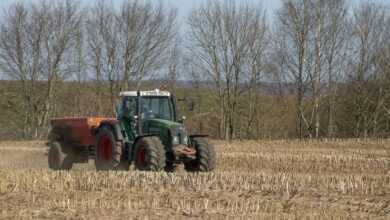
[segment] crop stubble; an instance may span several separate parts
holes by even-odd
[[[308,141],[251,141],[227,143],[223,142],[215,142],[218,155],[217,170],[212,173],[189,174],[180,169],[175,173],[149,173],[133,171],[127,172],[95,172],[92,164],[78,165],[71,172],[54,172],[48,170],[43,142],[0,142],[0,218],[79,219],[112,219],[131,218],[148,219],[181,218],[224,219],[228,218],[257,219],[262,218],[295,219],[361,218],[390,219],[390,142],[386,140],[359,141],[354,139],[322,142]]]

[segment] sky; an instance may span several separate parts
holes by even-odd
[[[181,18],[185,18],[189,13],[193,7],[207,1],[208,0],[149,0],[152,2],[157,2],[162,1],[169,5],[171,5],[179,9],[178,10],[178,11]],[[281,4],[281,0],[247,0],[247,1],[256,3],[257,2],[261,2],[268,15],[273,15],[275,11],[275,10],[279,8]],[[35,2],[40,0],[0,0],[0,8],[5,8],[7,7],[14,2],[18,1],[25,2]],[[78,0],[80,1],[85,5],[93,4],[96,0]],[[372,0],[370,1],[378,2],[382,2],[389,5],[390,7],[390,0]],[[361,0],[349,0],[350,4],[355,4]],[[121,2],[121,0],[112,0],[115,2]],[[235,0],[238,1],[243,1],[241,0]]]
[[[185,19],[186,15],[188,15],[192,8],[198,5],[203,3],[201,2],[205,2],[208,0],[149,0],[152,2],[157,2],[161,1],[169,5],[171,5],[177,8],[181,19]],[[269,16],[273,17],[272,16],[277,9],[281,6],[281,0],[244,0],[250,2],[257,3],[261,3]],[[36,2],[40,0],[0,0],[0,8],[5,8],[17,1],[22,2]],[[89,5],[93,4],[96,0],[77,0],[82,2],[85,5]],[[376,2],[380,2],[384,3],[390,7],[390,0],[370,0]],[[352,5],[357,3],[362,0],[348,0]],[[123,0],[112,0],[115,4],[117,1],[118,5]],[[238,1],[244,1],[242,0],[235,0]]]
[[[190,11],[192,7],[201,4],[201,2],[206,2],[206,0],[161,0],[162,1],[167,3],[178,8],[180,16],[185,17]],[[280,0],[249,0],[249,2],[262,2],[262,3],[264,7],[268,12],[268,14],[276,9],[280,6]],[[40,1],[38,0],[0,0],[0,8],[3,8],[8,6],[14,2],[16,1],[29,2]],[[79,0],[82,2],[87,5],[89,4],[93,4],[94,0]],[[159,2],[160,0],[150,0],[153,2]],[[115,2],[121,2],[121,0],[112,0]],[[235,0],[238,1],[240,0]]]

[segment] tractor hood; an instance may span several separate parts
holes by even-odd
[[[170,129],[174,129],[178,127],[185,127],[180,123],[168,120],[160,119],[147,119],[149,120],[145,120],[144,122],[147,128],[149,126],[158,127],[162,127]]]
[[[171,141],[173,145],[182,144],[187,144],[187,134],[184,126],[180,123],[168,120],[160,119],[149,119],[144,121],[143,129],[145,133],[154,134],[159,134],[163,141],[167,143]]]

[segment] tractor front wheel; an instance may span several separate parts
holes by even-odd
[[[185,169],[189,172],[208,172],[214,170],[215,166],[216,156],[215,150],[213,145],[208,142],[207,139],[201,138],[193,138],[191,141],[192,145],[196,150],[197,151],[195,160],[191,161],[185,163]]]
[[[134,159],[135,165],[135,169],[143,171],[161,171],[165,169],[166,163],[166,154],[164,146],[158,137],[143,137],[136,142],[135,149]]]
[[[107,127],[102,127],[99,131],[97,137],[96,151],[95,164],[96,170],[119,170],[123,169],[121,161],[122,149],[122,143],[119,141],[117,141],[112,130]]]
[[[64,152],[63,148],[59,142],[55,141],[49,143],[50,148],[48,154],[48,160],[49,168],[53,170],[69,170],[72,168],[73,164],[73,160],[72,155],[64,153]]]

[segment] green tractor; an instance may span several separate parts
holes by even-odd
[[[133,91],[120,93],[121,100],[118,106],[116,119],[104,118],[59,118],[51,120],[52,131],[49,137],[49,167],[56,170],[63,169],[70,169],[74,163],[88,162],[88,159],[94,158],[96,170],[128,170],[132,162],[136,169],[144,171],[174,171],[177,165],[183,163],[186,170],[192,172],[209,172],[215,168],[216,154],[213,145],[208,142],[206,135],[188,135],[184,126],[184,117],[179,119],[177,115],[177,105],[175,97],[166,91],[155,90],[151,91]],[[189,102],[190,111],[194,108],[193,102]]]

